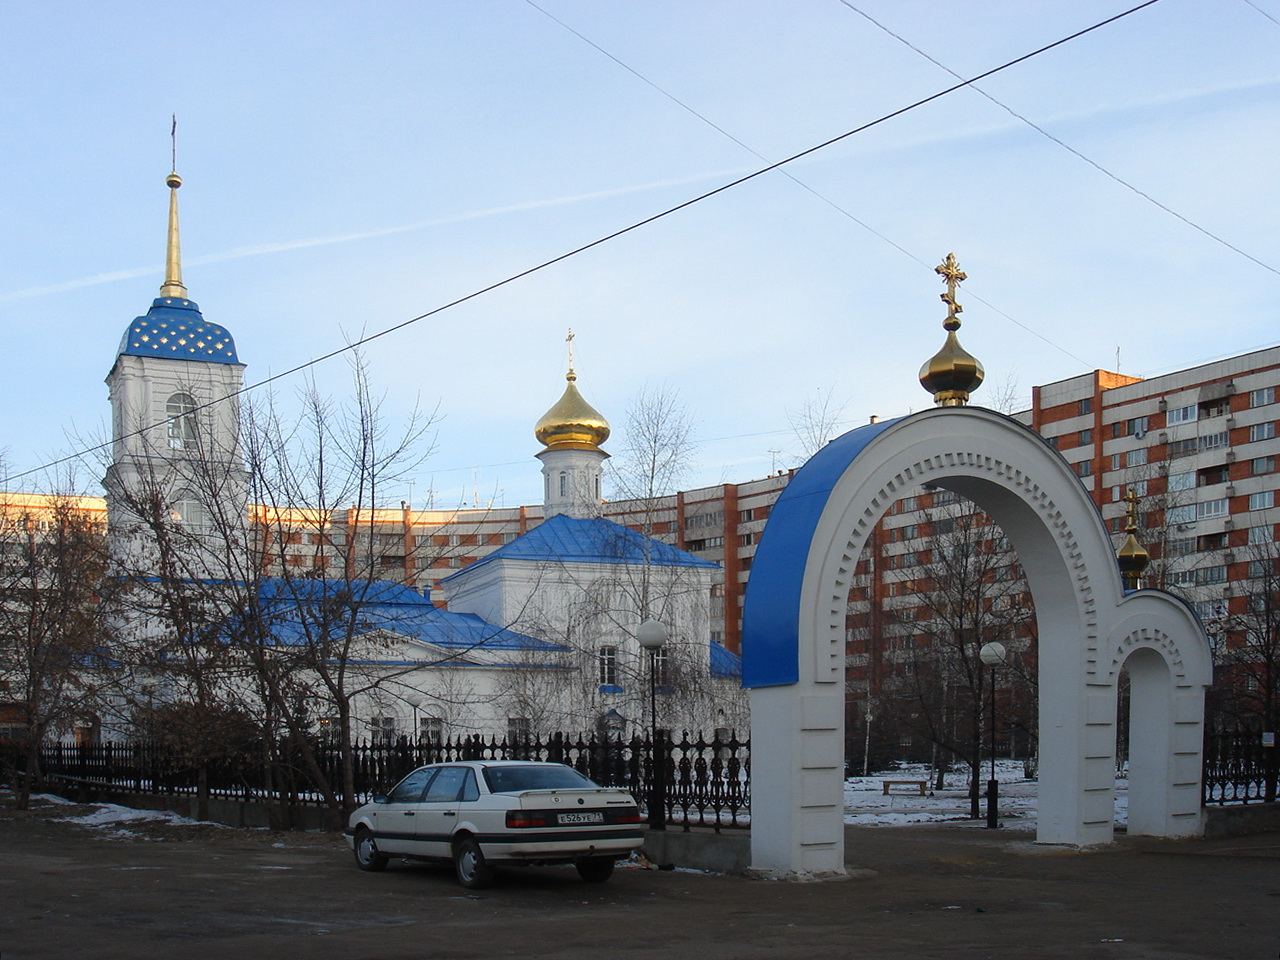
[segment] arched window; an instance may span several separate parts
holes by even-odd
[[[568,495],[568,474],[562,470],[559,475],[559,496],[563,498]]]
[[[184,393],[177,393],[169,397],[166,404],[167,430],[168,445],[171,450],[194,450],[197,445],[195,415],[196,401],[191,395]]]

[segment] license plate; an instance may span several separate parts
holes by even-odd
[[[561,813],[557,815],[557,820],[558,824],[582,824],[603,823],[603,811],[590,811],[588,812],[583,812]]]

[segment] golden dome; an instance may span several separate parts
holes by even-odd
[[[1137,589],[1141,587],[1141,577],[1150,561],[1149,552],[1137,541],[1136,534],[1138,529],[1136,512],[1137,504],[1140,499],[1131,487],[1125,499],[1128,503],[1126,530],[1127,538],[1117,552],[1117,559],[1125,589]]]
[[[576,375],[571,367],[566,377],[568,382],[562,397],[540,418],[535,427],[535,437],[549,449],[599,449],[599,445],[607,440],[611,432],[609,424],[602,415],[583,399],[576,386]]]
[[[948,315],[943,324],[947,337],[942,348],[920,368],[919,379],[922,386],[934,396],[936,404],[940,406],[957,406],[967,404],[970,394],[980,386],[985,376],[983,365],[961,346],[955,332],[961,325],[958,315],[963,309],[955,300],[956,286],[968,276],[960,270],[953,254],[949,253],[943,263],[934,269],[947,283],[948,291],[940,296],[948,308]]]

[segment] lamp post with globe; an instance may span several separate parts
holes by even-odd
[[[979,652],[980,661],[990,670],[990,778],[988,782],[987,801],[987,820],[986,827],[993,829],[998,828],[998,783],[995,770],[995,739],[996,731],[995,708],[995,687],[996,667],[1003,665],[1006,658],[1006,647],[996,640],[983,645]]]
[[[647,800],[649,819],[649,828],[653,830],[665,830],[666,785],[665,768],[665,744],[659,744],[659,731],[656,707],[656,699],[658,676],[658,654],[668,640],[668,628],[659,621],[649,619],[640,624],[636,632],[636,638],[640,645],[649,652],[650,708],[650,788]]]

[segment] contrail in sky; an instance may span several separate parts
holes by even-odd
[[[186,260],[185,266],[196,266],[303,249],[355,242],[492,217],[638,193],[740,175],[747,167],[706,173],[688,177],[502,206],[409,224],[330,236],[255,245]],[[45,296],[76,289],[153,275],[159,276],[162,271],[158,265],[102,273],[49,285],[0,294],[0,303]]]

